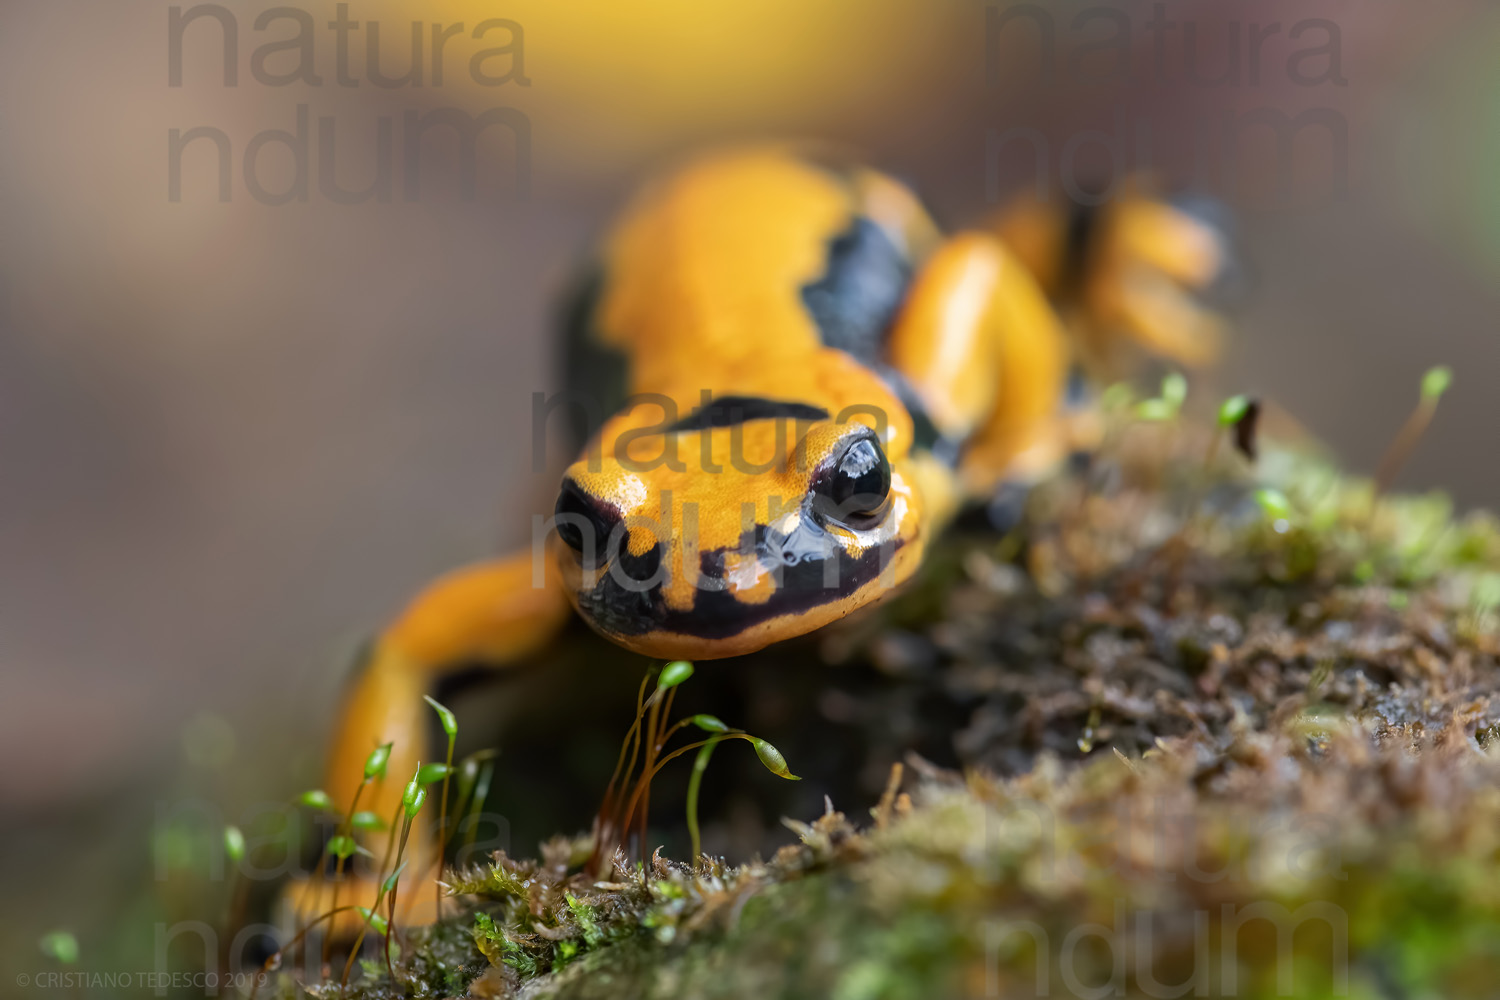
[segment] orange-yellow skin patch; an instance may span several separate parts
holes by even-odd
[[[776,591],[775,575],[765,567],[757,555],[733,552],[726,555],[726,578],[730,589],[739,601],[746,604],[765,604]]]
[[[824,274],[829,244],[860,214],[880,225],[897,245],[921,254],[937,241],[936,230],[908,189],[868,169],[853,171],[854,184],[842,184],[827,171],[796,158],[785,148],[770,146],[711,155],[646,189],[626,210],[603,249],[609,287],[598,316],[601,341],[627,354],[631,364],[631,391],[698,394],[705,386],[723,392],[755,384],[775,398],[812,401],[857,395],[861,385],[841,386],[847,368],[819,366],[820,383],[789,384],[809,355],[822,351],[820,335],[800,296],[800,289]]]
[[[853,198],[828,176],[775,150],[709,159],[647,190],[630,206],[604,249],[609,288],[599,314],[600,339],[630,356],[634,392],[667,392],[684,388],[696,399],[699,389],[744,374],[765,374],[768,367],[788,363],[821,347],[816,325],[801,304],[799,289],[819,276],[825,267],[827,244],[849,223]]]

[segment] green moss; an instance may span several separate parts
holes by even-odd
[[[1205,467],[1203,442],[1181,421],[1122,434],[1089,477],[1060,476],[1035,488],[1023,524],[1005,537],[958,533],[933,547],[921,578],[879,613],[817,646],[819,657],[874,666],[920,696],[963,706],[965,723],[941,734],[965,766],[948,770],[911,756],[898,792],[855,821],[836,811],[788,825],[797,837],[768,860],[735,864],[618,859],[603,879],[581,874],[587,844],[557,840],[535,862],[502,855],[446,879],[468,915],[408,936],[402,983],[386,983],[382,967],[359,987],[370,997],[404,994],[551,997],[774,997],[863,998],[1090,993],[1145,997],[1186,987],[1195,995],[1350,997],[1485,995],[1500,975],[1500,651],[1500,529],[1491,515],[1456,516],[1444,497],[1382,497],[1315,458],[1271,448],[1253,471],[1228,455]],[[1272,512],[1254,497],[1263,488],[1283,498]],[[866,703],[904,711],[896,698]],[[893,727],[872,709],[872,727]]]
[[[600,928],[594,908],[581,902],[570,893],[565,896],[568,909],[576,924],[584,945],[589,948],[597,947],[604,939],[604,933]]]

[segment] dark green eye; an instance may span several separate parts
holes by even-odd
[[[823,514],[837,520],[847,522],[877,513],[886,501],[891,487],[891,470],[889,462],[874,438],[861,438],[847,448],[834,466],[815,487]]]

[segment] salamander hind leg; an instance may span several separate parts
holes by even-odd
[[[1115,378],[1128,371],[1127,347],[1182,366],[1196,367],[1212,363],[1220,354],[1224,337],[1224,320],[1204,301],[1229,284],[1237,269],[1226,222],[1210,203],[1159,197],[1143,179],[1135,179],[1103,203],[1044,201],[1028,195],[1015,200],[994,219],[991,231],[1015,251],[1065,318],[1082,359],[1096,376]]]

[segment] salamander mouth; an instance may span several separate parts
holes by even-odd
[[[893,569],[896,556],[908,541],[894,533],[886,540],[852,553],[816,526],[808,526],[806,533],[823,533],[827,544],[815,549],[807,537],[796,547],[788,547],[786,537],[759,526],[742,538],[740,546],[705,550],[699,554],[698,581],[691,609],[672,609],[665,600],[662,582],[645,583],[633,570],[643,565],[658,566],[661,560],[660,542],[638,560],[636,568],[615,563],[604,569],[591,587],[577,589],[574,595],[579,612],[598,630],[624,638],[664,632],[707,640],[725,640],[772,619],[795,616],[844,600]],[[752,551],[774,580],[771,590],[752,601],[741,598],[727,584],[733,565]]]

